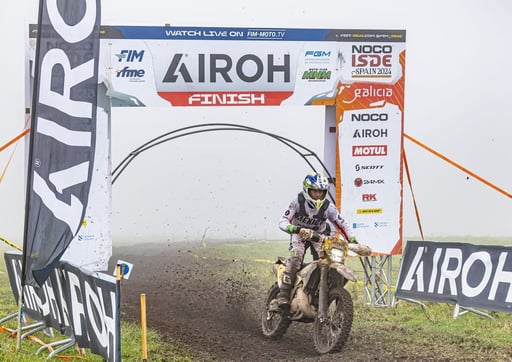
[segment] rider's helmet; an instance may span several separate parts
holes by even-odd
[[[329,187],[329,183],[326,177],[322,173],[312,172],[306,176],[303,182],[303,193],[305,198],[309,205],[318,209],[322,206],[327,196],[328,189]],[[320,197],[315,199],[310,195],[311,190],[321,190],[323,191]]]

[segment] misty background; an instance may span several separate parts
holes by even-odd
[[[512,189],[510,137],[512,133],[512,112],[510,97],[512,78],[509,47],[512,31],[509,25],[512,3],[500,1],[435,1],[420,3],[403,0],[377,1],[325,1],[321,5],[303,1],[258,2],[200,1],[191,6],[186,2],[118,0],[102,1],[102,25],[152,25],[237,27],[352,29],[403,29],[407,30],[405,90],[405,133],[415,138],[509,193]],[[158,146],[138,156],[113,185],[112,229],[114,242],[153,240],[199,240],[203,237],[218,239],[285,239],[286,235],[278,230],[277,223],[292,197],[300,191],[303,178],[310,170],[307,164],[294,152],[271,138],[253,133],[230,131],[205,133],[181,138]],[[512,204],[510,199],[405,139],[404,144],[424,233],[427,238],[442,237],[512,237]],[[112,167],[116,166],[129,152],[158,135],[189,124],[221,122],[248,125],[295,140],[324,158],[323,142],[325,110],[321,107],[235,107],[199,109],[193,108],[112,109]],[[27,24],[37,22],[38,0],[25,0],[0,13],[0,27],[4,36],[4,51],[0,60],[2,75],[0,106],[3,116],[0,125],[0,147],[21,132],[24,126]],[[20,141],[14,154],[12,146],[0,153],[0,168],[11,162],[0,183],[0,236],[21,244],[23,236],[24,208],[24,143]],[[418,238],[419,232],[409,187],[404,171],[404,238]]]

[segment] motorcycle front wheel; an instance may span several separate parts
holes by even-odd
[[[316,317],[313,327],[313,338],[315,349],[321,354],[339,352],[343,347],[348,339],[353,320],[353,302],[350,294],[345,288],[336,288],[329,291],[328,306],[326,315],[323,321]]]
[[[264,336],[275,340],[279,339],[284,336],[291,322],[288,316],[288,312],[271,307],[271,302],[276,299],[279,292],[279,287],[277,281],[270,289],[267,295],[263,309],[262,307],[261,322],[262,332]]]

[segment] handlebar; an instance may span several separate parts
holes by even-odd
[[[360,256],[370,256],[372,252],[371,248],[369,246],[361,244],[349,243],[342,237],[334,237],[339,242],[347,245],[348,249],[354,252]],[[309,241],[318,242],[325,242],[325,240],[332,237],[324,235],[307,228],[303,228],[299,230],[299,235],[304,239]]]
[[[370,256],[372,252],[371,248],[369,246],[361,244],[353,244],[349,243],[348,245],[348,249],[354,252],[360,256]]]

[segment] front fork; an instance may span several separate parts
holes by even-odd
[[[318,317],[321,323],[323,322],[327,313],[328,301],[328,277],[329,267],[328,263],[322,262],[320,268],[320,273],[319,296],[319,300]]]

